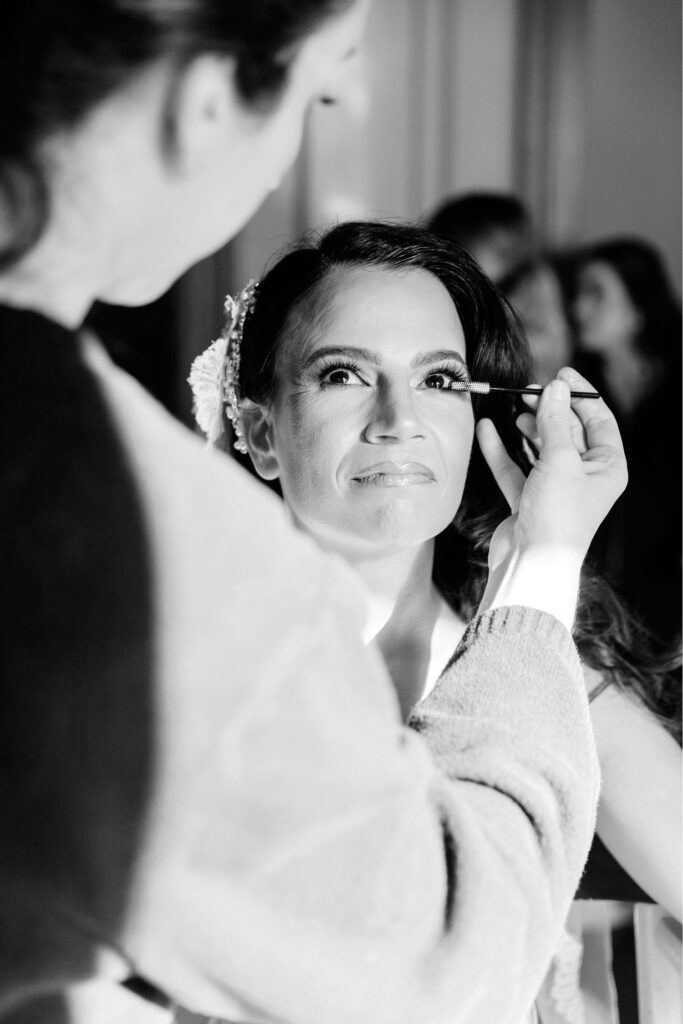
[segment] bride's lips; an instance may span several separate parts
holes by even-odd
[[[428,467],[423,464],[415,462],[400,463],[382,462],[367,467],[354,474],[352,478],[353,482],[364,486],[397,487],[428,484],[435,481],[435,475]]]

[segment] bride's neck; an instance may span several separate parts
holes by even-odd
[[[347,559],[363,580],[374,601],[377,611],[378,633],[390,619],[394,621],[408,619],[413,622],[424,617],[435,592],[432,580],[432,571],[435,543],[431,540],[417,547],[392,552],[380,557],[371,558],[364,555]]]
[[[364,581],[372,602],[369,635],[375,639],[383,655],[395,688],[404,719],[434,684],[464,632],[465,624],[443,599],[432,580],[434,541],[430,540],[418,547],[391,553],[372,559],[365,554],[361,556],[344,555]]]
[[[371,562],[359,562],[356,567],[376,603],[375,637],[395,687],[403,718],[407,719],[411,710],[432,686],[462,635],[464,624],[446,604],[433,583],[432,574],[434,543],[430,541],[418,548]]]

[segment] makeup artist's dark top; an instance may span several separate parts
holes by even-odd
[[[4,837],[0,852],[0,1000],[94,976],[120,982],[130,975],[185,1005],[225,1019],[241,1015],[236,999],[300,1024],[389,1024],[443,1017],[467,1003],[478,1020],[496,1020],[531,1003],[575,888],[593,830],[597,772],[580,665],[568,634],[554,618],[525,608],[500,609],[473,623],[453,667],[417,711],[416,731],[401,726],[395,696],[377,653],[360,642],[364,598],[348,568],[322,557],[309,541],[293,531],[278,499],[175,422],[100,350],[35,315],[0,308],[0,521],[3,689],[13,710],[0,714]]]

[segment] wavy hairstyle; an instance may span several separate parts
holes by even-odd
[[[245,104],[267,106],[279,97],[298,43],[323,21],[351,5],[352,0],[82,0],[23,0],[4,5],[0,21],[0,224],[8,237],[0,239],[0,270],[22,257],[39,239],[49,218],[50,194],[41,156],[41,143],[55,133],[76,127],[92,108],[154,62],[164,60],[177,71],[202,52],[234,57],[237,88]],[[173,86],[168,93],[164,142],[167,152],[173,153]]]
[[[433,274],[450,294],[464,329],[467,360],[473,379],[520,387],[531,379],[531,360],[522,328],[512,309],[464,249],[419,227],[400,223],[367,221],[343,223],[319,234],[311,234],[280,258],[260,281],[254,307],[245,322],[241,348],[240,395],[257,403],[269,403],[277,392],[277,356],[285,339],[323,328],[328,296],[334,288],[335,276],[345,268],[373,267],[399,272],[419,270]],[[680,739],[680,700],[675,671],[677,658],[656,653],[652,639],[605,580],[585,567],[574,631],[575,640],[584,661],[644,704]],[[454,609],[467,620],[475,614],[487,579],[487,553],[493,531],[510,511],[476,443],[472,451],[462,502],[451,526],[435,539],[434,581]],[[513,396],[471,396],[475,418],[491,417],[512,458],[527,474],[532,467],[514,417],[521,408]]]

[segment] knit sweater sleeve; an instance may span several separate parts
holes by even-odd
[[[597,793],[597,772],[580,665],[569,636],[556,620],[527,608],[498,609],[474,621],[439,684],[406,728],[379,654],[360,640],[362,596],[349,572],[293,532],[277,500],[223,457],[207,454],[130,382],[110,369],[97,368],[134,475],[148,529],[154,583],[153,770],[125,913],[112,923],[94,917],[86,927],[125,955],[132,969],[188,1008],[221,1018],[268,1019],[306,1024],[449,1022],[515,1024],[531,1002],[552,953],[588,849]]]
[[[459,964],[458,971],[445,971],[434,985],[435,1019],[448,1019],[439,1007],[458,1002],[458,979],[468,978],[469,1007],[462,1020],[513,1021],[533,1001],[579,880],[594,831],[599,775],[578,660],[568,634],[554,618],[529,608],[511,607],[484,614],[472,623],[434,692],[414,710],[410,725],[424,738],[441,773],[436,788],[441,807],[445,846],[455,867],[440,958]]]

